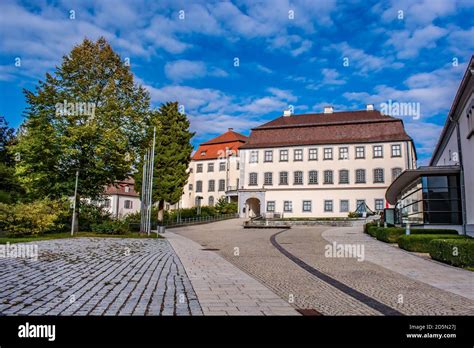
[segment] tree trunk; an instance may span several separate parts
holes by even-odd
[[[162,200],[160,200],[158,206],[158,214],[157,219],[158,217],[158,223],[161,224],[163,223],[164,217],[164,201]]]

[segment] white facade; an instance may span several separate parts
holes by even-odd
[[[432,158],[431,165],[436,166],[457,165],[461,166],[461,180],[463,204],[463,214],[467,232],[474,233],[474,80],[473,76],[474,70],[474,59],[472,57],[455,99],[439,141]]]
[[[139,197],[127,196],[116,194],[111,195],[104,195],[105,200],[104,204],[104,208],[111,213],[112,216],[116,218],[121,218],[129,214],[134,213],[140,211],[140,206],[141,202]]]
[[[363,201],[373,211],[385,209],[385,191],[395,177],[404,170],[416,168],[416,155],[411,141],[388,142],[291,146],[240,150],[241,163],[240,168],[239,207],[241,216],[252,216],[264,213],[268,214],[279,213],[286,217],[347,217],[349,212],[353,212]]]
[[[198,205],[197,198],[200,197],[200,206],[212,206],[222,197],[227,197],[237,199],[237,188],[239,184],[239,156],[228,156],[228,158],[204,160],[192,160],[189,169],[190,173],[188,181],[184,189],[184,193],[180,205],[181,208],[190,208]]]

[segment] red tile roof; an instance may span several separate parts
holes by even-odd
[[[382,115],[378,110],[370,111],[336,112],[329,114],[313,114],[282,116],[278,118],[253,129],[246,144],[241,148],[283,147],[283,146],[362,143],[366,143],[382,141],[408,141],[412,140],[405,131],[402,120],[390,116]]]
[[[225,153],[226,149],[230,150],[237,154],[238,150],[245,142],[248,138],[245,136],[236,132],[235,132],[231,128],[227,132],[219,136],[201,144],[197,150],[193,155],[192,160],[205,160],[216,159],[221,157],[225,157]]]
[[[113,185],[110,185],[106,188],[105,193],[107,195],[121,195],[126,196],[139,197],[139,194],[135,191],[134,186],[134,180],[131,178],[129,178],[124,180],[115,182]],[[130,187],[130,188],[129,192],[125,192],[125,187]]]

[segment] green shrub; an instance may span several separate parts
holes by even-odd
[[[228,202],[226,197],[222,196],[224,197],[219,198],[215,206],[215,210],[217,214],[226,214],[237,213],[238,211],[238,207],[237,202]]]
[[[396,243],[399,237],[406,234],[405,228],[395,227],[389,227],[385,228],[381,227],[374,230],[375,237],[379,240],[390,243]],[[420,234],[428,234],[449,235],[456,235],[459,233],[455,230],[447,229],[429,229],[413,228],[410,233],[413,235]]]
[[[449,264],[460,267],[474,267],[474,239],[470,238],[463,239],[435,239],[430,242],[430,256],[434,259]]]
[[[91,229],[93,232],[107,234],[125,234],[129,232],[128,229],[128,225],[125,221],[117,220],[111,220],[109,221],[105,221],[101,223],[97,224],[93,224],[91,225]]]
[[[357,218],[359,217],[359,213],[355,212],[349,212],[348,214],[348,218]]]
[[[427,253],[430,252],[429,246],[431,241],[435,239],[461,239],[466,238],[461,235],[445,234],[447,235],[433,234],[415,234],[413,235],[403,235],[398,238],[397,242],[399,247],[408,251],[421,252]]]
[[[367,229],[367,232],[370,236],[375,237],[376,237],[376,233],[378,228],[377,225],[368,225],[366,231]]]
[[[97,225],[103,222],[107,221],[111,221],[111,213],[104,208],[96,204],[84,202],[82,201],[79,205],[79,213],[78,217],[79,223],[79,230],[84,231],[92,231],[92,225]]]
[[[52,200],[47,198],[28,203],[11,204],[11,205],[0,203],[0,230],[12,236],[17,236],[39,234],[50,232],[60,232],[64,230],[65,226],[64,222],[70,214],[70,205],[67,198],[59,200]]]

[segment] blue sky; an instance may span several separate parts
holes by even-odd
[[[324,105],[333,105],[335,111],[364,109],[366,104],[373,103],[378,110],[381,103],[389,101],[420,103],[421,118],[403,117],[408,132],[415,140],[421,164],[426,163],[436,142],[469,59],[474,52],[474,1],[450,0],[337,1],[329,0],[295,1],[276,0],[261,2],[248,0],[227,2],[195,1],[86,0],[24,1],[2,0],[0,4],[0,113],[16,128],[21,122],[25,105],[22,88],[33,89],[36,83],[61,62],[61,57],[86,37],[93,39],[104,35],[123,59],[129,58],[136,80],[147,87],[155,107],[168,100],[177,100],[184,106],[196,135],[193,141],[195,145],[230,128],[248,135],[250,128],[277,117],[291,104],[296,113],[321,112]],[[15,58],[21,58],[21,66],[15,66]]]

